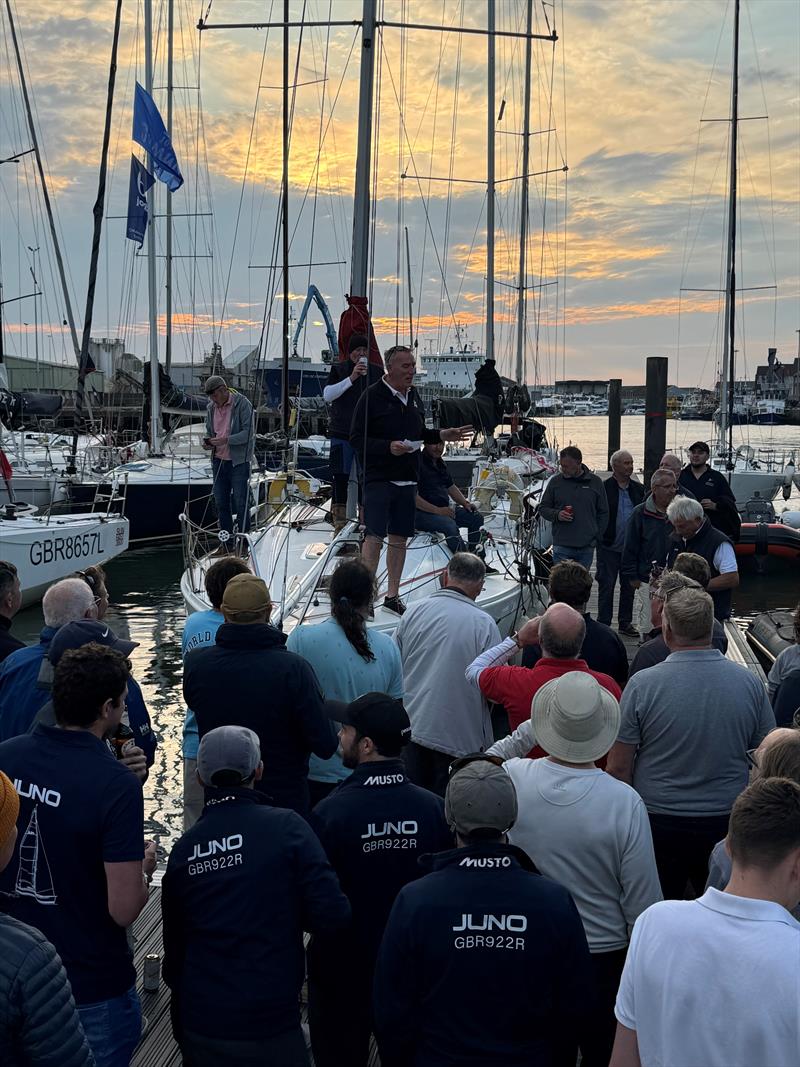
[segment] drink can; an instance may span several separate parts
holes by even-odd
[[[573,506],[569,505],[568,505],[564,507],[564,511],[570,514],[573,514]]]
[[[153,993],[158,991],[160,982],[160,973],[161,961],[159,953],[150,953],[145,956],[143,974],[143,988],[145,992]]]

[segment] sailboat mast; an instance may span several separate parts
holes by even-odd
[[[288,217],[289,122],[289,0],[284,0],[283,49],[283,98],[282,121],[282,188],[281,205],[283,297],[282,316],[282,385],[281,392],[282,428],[288,434],[290,422],[289,415],[289,244]]]
[[[367,297],[369,240],[371,152],[373,102],[374,48],[376,9],[375,0],[362,0],[362,42],[360,74],[357,151],[355,179],[350,295]]]
[[[167,186],[166,199],[166,233],[165,242],[166,246],[165,323],[166,332],[165,351],[165,370],[167,375],[171,374],[172,351],[172,295],[173,291],[172,278],[173,269],[172,254],[173,235],[172,230],[172,190]],[[173,79],[174,0],[168,0],[167,17],[167,132],[170,143],[172,143],[173,131]]]
[[[76,404],[76,413],[73,431],[69,472],[75,472],[78,437],[85,399],[85,381],[89,366],[89,348],[93,318],[93,313],[104,209],[113,104],[117,65],[117,56],[121,22],[122,0],[117,0],[116,7],[108,85],[104,131],[102,146],[97,195],[93,211],[93,234],[79,365]]]
[[[28,123],[29,131],[37,165],[50,232],[55,254],[57,267],[64,297],[66,315],[71,335],[76,362],[80,363],[80,347],[67,282],[63,259],[57,234],[54,217],[37,137],[13,16],[9,0],[5,1]]]
[[[533,0],[527,0],[524,100],[524,110],[520,216],[519,283],[519,292],[517,324],[516,379],[518,385],[524,385],[524,350],[526,307],[526,252],[529,185],[530,113],[533,12]]]
[[[148,219],[147,240],[149,331],[150,391],[150,418],[149,441],[151,453],[158,454],[161,448],[160,433],[161,414],[157,322],[156,259],[155,236],[155,182],[147,192]],[[152,0],[144,0],[145,81],[145,89],[152,98],[153,90],[152,37]],[[153,168],[151,154],[147,152],[147,168],[152,173]]]
[[[495,51],[495,0],[488,0],[487,7],[487,191],[486,221],[487,239],[486,324],[486,340],[485,351],[487,360],[494,360],[494,290],[495,228]]]
[[[734,32],[731,89],[731,120],[727,253],[725,314],[720,399],[720,433],[722,441],[727,444],[729,459],[733,454],[733,429],[735,386],[735,322],[736,300],[736,223],[738,160],[738,85],[740,0],[734,0]]]

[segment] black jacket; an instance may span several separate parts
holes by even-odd
[[[265,775],[256,786],[270,796],[276,805],[290,808],[304,815],[310,814],[310,805],[307,781],[309,753],[328,759],[337,750],[337,738],[332,724],[325,712],[323,696],[314,671],[304,658],[285,649],[286,636],[267,623],[241,624],[223,623],[216,633],[216,644],[189,651],[184,664],[183,693],[188,706],[195,712],[200,736],[219,726],[230,724],[248,727],[259,735]]]
[[[626,648],[620,637],[612,628],[593,619],[589,613],[585,613],[583,617],[586,624],[586,633],[579,655],[587,664],[590,669],[610,675],[623,689],[628,679],[628,661]],[[541,645],[533,645],[523,648],[522,666],[533,668],[542,656]]]
[[[361,458],[367,483],[385,481],[417,481],[420,450],[394,457],[389,449],[392,441],[404,440],[434,443],[441,441],[439,431],[426,429],[424,409],[416,390],[412,387],[409,391],[406,405],[391,392],[385,382],[381,380],[367,389],[356,405],[350,432],[350,444]]]
[[[14,637],[10,631],[11,627],[11,620],[4,615],[0,615],[0,663],[13,652],[25,646],[23,642]]]
[[[713,558],[719,546],[725,543],[732,544],[731,539],[712,525],[707,514],[705,520],[695,535],[688,539],[679,538],[675,533],[671,534],[668,564],[671,567],[677,555],[684,551],[695,553],[703,557],[709,565],[712,579],[721,573],[714,567]],[[714,604],[714,615],[717,620],[726,620],[731,615],[732,589],[709,591]]]
[[[349,440],[353,415],[356,405],[367,387],[379,381],[383,375],[382,368],[369,362],[367,374],[359,377],[342,395],[328,405],[328,437]],[[354,365],[350,358],[332,363],[326,385],[336,385],[352,374]]]
[[[608,523],[602,539],[603,545],[608,546],[613,545],[616,537],[616,526],[619,497],[619,485],[613,475],[603,481],[609,510]],[[631,478],[628,488],[629,497],[633,505],[637,506],[644,501],[645,493],[644,486]]]
[[[403,762],[400,758],[362,764],[314,809],[313,823],[353,910],[353,929],[346,934],[346,943],[314,938],[309,956],[309,967],[321,967],[328,963],[338,970],[351,955],[351,962],[360,967],[372,968],[390,910],[401,887],[424,874],[418,863],[420,855],[452,848],[453,838],[444,817],[444,805],[440,797],[411,783],[406,774]]]
[[[641,671],[664,661],[671,652],[664,640],[661,629],[650,631],[648,638],[638,649],[630,666],[629,673],[630,677]],[[712,647],[717,648],[725,655],[727,651],[728,641],[723,625],[715,619],[713,628]]]
[[[658,512],[653,504],[652,495],[648,495],[644,502],[634,509],[627,526],[620,568],[623,578],[631,582],[638,580],[645,583],[649,580],[652,564],[665,566],[672,543],[670,539],[673,528],[666,515]]]
[[[737,509],[735,497],[728,481],[722,473],[709,467],[699,479],[695,477],[690,466],[682,468],[678,483],[687,490],[698,500],[711,499],[717,506],[716,510],[707,512],[707,516],[714,527],[726,535],[734,544],[739,540],[741,529],[741,518]]]
[[[351,909],[312,829],[294,812],[270,806],[260,794],[245,788],[206,790],[206,805],[200,819],[172,848],[162,886],[164,955],[163,974],[173,994],[173,1008],[180,1026],[193,1033],[218,1038],[258,1039],[278,1035],[300,1025],[299,996],[304,978],[303,930],[322,933],[347,926]]]
[[[536,873],[526,854],[512,845],[493,843],[451,850],[430,859],[432,873],[402,888],[391,912],[377,962],[374,987],[374,1014],[381,1058],[386,1067],[502,1064],[506,1067],[549,1067],[556,1062],[556,1044],[584,1036],[583,1021],[591,1017],[594,981],[585,934],[576,907],[566,889]]]
[[[37,930],[7,915],[0,914],[0,1063],[5,1067],[93,1067],[95,1061],[84,1035],[65,970],[53,945]]]

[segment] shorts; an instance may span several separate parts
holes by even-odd
[[[364,522],[367,535],[382,539],[388,534],[405,537],[412,537],[415,532],[416,500],[417,490],[416,484],[399,486],[389,482],[371,482],[366,485],[364,491]]]

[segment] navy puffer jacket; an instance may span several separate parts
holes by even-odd
[[[64,967],[55,949],[39,931],[6,915],[0,915],[0,1062],[6,1067],[93,1067],[95,1061],[83,1032]]]

